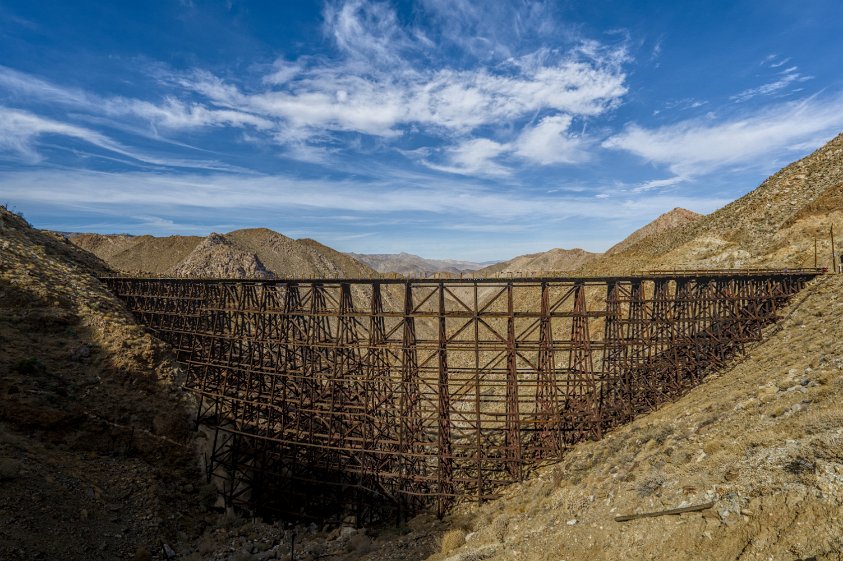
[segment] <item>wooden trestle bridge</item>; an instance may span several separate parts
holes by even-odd
[[[212,428],[214,444],[207,461],[208,476],[221,479],[227,502],[255,510],[276,508],[297,516],[324,516],[348,508],[364,519],[434,507],[441,513],[457,499],[491,500],[502,485],[521,480],[532,466],[557,459],[575,442],[601,437],[606,431],[683,394],[761,335],[783,305],[821,270],[677,271],[605,278],[286,280],[203,280],[108,277],[102,281],[152,333],[172,345],[187,372],[186,386],[200,398],[198,422]]]

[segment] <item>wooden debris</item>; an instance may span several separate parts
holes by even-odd
[[[711,508],[715,505],[715,501],[701,504],[659,511],[616,516],[614,521],[623,522],[642,518],[663,516],[664,515],[675,515],[690,512],[695,512],[705,510]]]

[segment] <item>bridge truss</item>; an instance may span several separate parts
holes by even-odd
[[[457,499],[491,500],[502,485],[521,480],[531,467],[557,459],[575,442],[600,437],[608,430],[683,394],[753,341],[760,340],[763,328],[776,320],[777,311],[820,270],[663,272],[631,277],[501,279],[209,280],[108,277],[102,281],[153,334],[171,344],[187,372],[186,387],[200,398],[198,422],[212,428],[214,442],[207,466],[209,477],[220,479],[227,502],[254,510],[275,509],[297,516],[324,516],[352,508],[362,521],[388,513],[408,514],[434,505],[440,514]]]

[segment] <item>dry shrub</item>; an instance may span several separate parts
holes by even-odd
[[[465,538],[466,534],[463,529],[453,529],[445,532],[440,539],[440,552],[446,554],[455,550],[465,544]]]
[[[371,547],[372,541],[367,535],[361,532],[352,535],[348,542],[345,549],[349,552],[355,552],[359,554],[364,554],[370,551]]]
[[[152,421],[153,432],[158,435],[180,442],[186,441],[190,434],[188,417],[181,411],[176,411],[170,410],[155,415]]]
[[[510,521],[510,517],[507,515],[502,515],[495,518],[491,523],[490,529],[492,534],[497,541],[503,543],[505,539],[507,531]]]
[[[556,467],[552,472],[551,477],[552,475],[552,483],[554,488],[558,488],[564,480],[565,474],[561,467]]]
[[[716,439],[712,439],[705,443],[703,447],[703,451],[708,455],[712,455],[724,448],[724,443],[720,440]]]
[[[641,497],[649,496],[656,492],[664,483],[664,478],[657,474],[648,477],[641,481],[636,488],[636,490]]]

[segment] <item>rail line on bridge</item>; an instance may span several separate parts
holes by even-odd
[[[102,280],[157,337],[171,344],[187,372],[186,387],[199,397],[199,422],[213,429],[213,446],[207,462],[208,476],[220,479],[227,502],[252,509],[275,508],[296,516],[323,516],[351,508],[361,520],[375,518],[388,511],[408,514],[434,505],[440,514],[458,499],[491,500],[502,485],[521,480],[532,466],[559,459],[566,449],[584,439],[599,438],[608,430],[683,394],[761,335],[783,305],[821,270],[776,270],[665,272],[637,276],[592,278],[206,280],[109,277]]]

